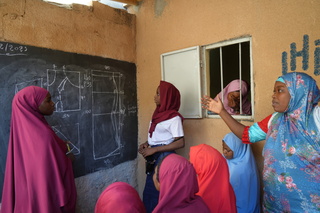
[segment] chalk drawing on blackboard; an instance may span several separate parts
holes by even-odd
[[[71,141],[70,147],[76,155],[73,165],[75,177],[79,177],[106,168],[112,168],[121,163],[137,159],[137,145],[138,133],[136,65],[132,63],[113,59],[49,49],[5,42],[0,41],[0,81],[1,87],[0,102],[5,104],[0,104],[0,121],[1,125],[0,132],[0,184],[0,192],[3,187],[4,170],[10,131],[11,102],[16,92],[28,86],[34,85],[50,90],[53,101],[62,100],[63,106],[56,107],[57,111],[50,116],[45,117],[50,126],[54,126],[58,136],[65,140]],[[100,108],[94,104],[100,102],[99,98],[106,91],[106,97],[101,100],[106,106]],[[79,130],[72,128],[72,126],[78,125]],[[98,80],[105,84],[100,86]],[[60,96],[58,88],[61,83]],[[93,80],[91,74],[95,75]],[[95,111],[93,115],[93,105]]]
[[[67,71],[63,69],[62,70],[48,69],[47,72],[47,80],[48,84],[47,89],[50,93],[55,103],[55,112],[62,112],[77,111],[81,110],[81,95],[80,88],[81,90],[80,83],[80,72],[76,71]]]
[[[120,150],[123,146],[121,139],[125,108],[123,104],[123,96],[124,94],[123,89],[122,74],[118,72],[92,70],[91,76],[92,78],[92,119],[93,141],[93,153],[94,161],[112,156],[120,155]]]
[[[77,123],[73,125],[66,125],[52,126],[53,131],[57,134],[58,137],[65,141],[69,141],[70,152],[68,152],[68,153],[72,152],[74,155],[78,155],[81,154],[80,149],[79,123]]]
[[[22,82],[15,84],[15,93],[19,92],[22,89],[29,86],[37,86],[42,87],[43,85],[43,79],[41,78],[37,78],[29,81]]]
[[[11,56],[27,55],[28,47],[24,45],[13,44],[0,42],[0,55]]]

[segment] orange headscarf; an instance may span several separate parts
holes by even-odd
[[[190,161],[193,165],[195,169],[198,176],[199,191],[197,194],[201,196],[204,200],[210,209],[212,213],[236,213],[236,201],[234,192],[232,187],[229,181],[229,173],[228,166],[226,160],[219,151],[214,148],[206,144],[202,144],[197,146],[192,146],[190,149]]]

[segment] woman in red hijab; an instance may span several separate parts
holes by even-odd
[[[127,212],[134,213],[145,213],[146,211],[144,206],[136,190],[132,186],[127,183],[123,182],[115,182],[108,186],[101,194],[96,204],[95,209],[95,213],[129,213]]]
[[[148,141],[140,145],[139,152],[146,159],[147,171],[146,169],[147,176],[145,188],[143,194],[143,201],[146,207],[147,212],[151,213],[157,204],[159,197],[159,192],[155,188],[152,179],[154,168],[157,164],[159,159],[173,152],[177,149],[184,147],[185,143],[183,138],[184,134],[182,125],[183,117],[178,111],[180,107],[180,92],[175,86],[170,83],[164,81],[160,81],[160,84],[157,89],[154,98],[156,104],[156,108],[154,112],[150,123],[148,135]]]
[[[32,213],[75,213],[76,191],[71,160],[66,156],[67,148],[66,144],[56,135],[47,122],[44,116],[53,114],[54,108],[54,103],[52,102],[50,92],[40,87],[30,86],[23,89],[16,94],[12,103],[12,110],[10,134],[7,157],[2,202],[1,213],[11,213],[15,212]]]
[[[199,191],[197,194],[201,196],[210,209],[212,213],[237,213],[236,204],[236,200],[234,192],[232,186],[229,181],[229,172],[228,165],[225,158],[223,157],[221,153],[214,148],[210,146],[205,144],[190,147],[190,161],[193,165],[197,174],[199,186]]]
[[[153,213],[193,213],[197,212],[202,213],[211,213],[208,207],[200,196],[196,195],[199,189],[195,170],[191,163],[188,160],[181,156],[176,154],[168,154],[163,160],[156,168],[155,173],[153,177],[154,183],[156,187],[160,192],[159,202],[155,209],[154,209]]]

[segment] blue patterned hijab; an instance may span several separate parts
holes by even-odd
[[[318,103],[320,96],[316,81],[311,77],[305,73],[294,72],[281,76],[284,81],[289,91],[291,98],[287,110],[283,113],[276,113],[271,122],[263,152],[264,159],[264,169],[263,173],[264,189],[264,205],[263,207],[265,212],[315,212],[320,211],[320,140],[318,128],[314,119],[314,110]]]

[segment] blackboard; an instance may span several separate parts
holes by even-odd
[[[99,170],[103,168],[111,168],[123,162],[135,159],[137,155],[137,142],[138,134],[137,113],[136,68],[134,63],[87,55],[66,52],[12,43],[0,42],[0,152],[0,189],[2,193],[6,157],[10,128],[11,106],[12,100],[16,92],[27,86],[32,85],[43,87],[49,91],[56,106],[56,111],[50,116],[45,117],[56,133],[61,139],[71,141],[71,149],[76,158],[73,164],[75,177],[82,176]]]

